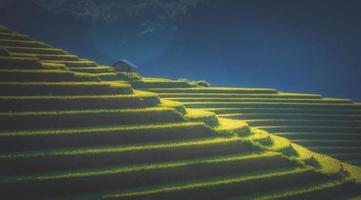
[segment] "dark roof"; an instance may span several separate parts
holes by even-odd
[[[126,65],[131,67],[135,69],[139,68],[138,67],[138,66],[125,59],[122,59],[113,64],[113,66]]]

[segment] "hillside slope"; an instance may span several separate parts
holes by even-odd
[[[150,91],[158,93],[162,98],[177,101],[189,108],[204,109],[216,113],[218,117],[233,119],[243,120],[252,126],[289,139],[293,142],[304,146],[317,152],[324,153],[344,161],[357,165],[361,165],[361,104],[350,99],[325,98],[317,94],[287,93],[277,91],[273,89],[231,88],[221,88],[217,87],[201,88],[191,88],[179,86],[173,87],[165,84],[154,86],[155,79],[145,79],[141,81],[134,81],[133,86],[139,89],[146,89]],[[167,82],[167,79],[159,79],[158,82]],[[173,80],[168,80],[168,82],[173,82]]]
[[[176,81],[152,79],[131,80],[116,72],[110,66],[100,66],[95,63],[33,39],[28,36],[14,32],[5,27],[0,27],[0,163],[0,190],[2,198],[7,199],[196,199],[253,199],[348,198],[360,196],[361,169],[327,156],[312,152],[307,149],[288,140],[247,124],[247,120],[226,119],[204,109],[185,108],[191,104],[161,99],[156,93],[138,90],[144,88],[157,92],[163,96],[163,92],[173,88],[182,87],[183,98],[187,97],[187,91],[196,91],[197,95],[204,90],[214,90],[196,87],[184,81]],[[228,94],[235,92],[250,95],[257,93],[269,95],[277,92],[271,89],[222,89],[218,88],[213,91],[223,91]],[[213,108],[217,106],[206,104]]]

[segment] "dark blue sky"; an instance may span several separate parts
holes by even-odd
[[[188,0],[166,1],[158,0],[150,1],[140,0],[136,1],[92,0],[73,1],[67,0],[49,1],[35,0],[31,1],[9,0],[0,0],[0,23],[19,31],[30,34],[36,38],[103,64],[111,64],[122,56],[141,66],[141,72],[147,76],[169,77],[174,78],[185,77],[191,79],[204,79],[215,85],[253,87],[269,87],[291,92],[303,92],[320,93],[325,96],[353,98],[361,101],[361,3],[357,0],[298,0],[251,0],[247,1],[233,0]]]

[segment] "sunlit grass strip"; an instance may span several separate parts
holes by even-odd
[[[304,195],[308,197],[312,195],[312,193],[315,193],[330,189],[330,190],[348,185],[354,184],[352,180],[349,179],[345,180],[332,180],[321,182],[317,182],[309,184],[296,187],[291,187],[286,189],[269,192],[263,193],[265,192],[260,192],[257,194],[245,197],[238,197],[226,199],[229,200],[234,200],[248,198],[246,199],[263,200],[283,199],[292,198],[302,198]]]
[[[77,85],[81,86],[85,85],[86,86],[105,86],[110,85],[114,87],[119,87],[128,86],[130,85],[124,82],[120,82],[116,81],[118,82],[26,82],[28,83],[20,82],[0,82],[0,85],[45,85],[49,86],[56,85],[54,86],[63,85],[68,85],[73,86],[71,85],[77,86]]]
[[[51,47],[47,44],[42,42],[29,40],[22,40],[4,39],[0,39],[0,45],[3,46],[16,46],[33,47]]]
[[[131,125],[113,126],[109,127],[87,128],[70,129],[56,130],[50,130],[28,131],[6,132],[0,133],[0,138],[2,137],[31,136],[63,135],[86,134],[95,134],[99,132],[119,132],[119,133],[132,131],[161,130],[168,129],[170,130],[180,128],[184,128],[205,127],[204,123],[200,122],[175,122],[173,123],[163,123],[153,124]]]
[[[262,119],[309,119],[309,120],[313,119],[317,119],[322,120],[320,119],[337,120],[361,120],[361,115],[347,114],[348,115],[335,114],[329,113],[331,114],[313,113],[233,113],[229,114],[220,114],[217,116],[221,117],[239,119],[249,120]]]
[[[152,143],[148,144],[146,143],[142,144],[126,145],[113,145],[98,147],[85,147],[79,148],[61,149],[42,151],[33,151],[17,153],[6,154],[0,155],[0,159],[7,159],[30,158],[42,157],[65,156],[71,156],[92,154],[117,153],[121,153],[135,151],[145,151],[159,149],[165,149],[174,150],[182,148],[190,148],[198,146],[205,146],[219,144],[227,144],[237,142],[241,143],[242,139],[238,137],[226,138],[210,138],[208,139],[183,140],[172,142]]]
[[[262,93],[273,94],[277,93],[277,91],[273,89],[265,88],[240,88],[220,87],[206,87],[208,88],[200,87],[194,87],[192,88],[153,88],[149,89],[149,90],[161,93],[171,93],[169,92],[178,93],[191,93],[189,92],[198,93],[248,93]]]
[[[74,73],[69,71],[63,70],[52,70],[40,69],[42,70],[32,69],[28,70],[24,69],[0,69],[0,73],[20,73],[37,74],[57,74],[55,73],[62,74],[74,74]]]
[[[131,99],[136,98],[157,98],[158,96],[157,94],[149,92],[137,90],[134,90],[133,94],[126,94],[106,95],[95,95],[69,96],[0,96],[0,101],[3,100],[22,100],[26,101],[27,100],[46,99],[76,99],[80,100],[85,99],[113,99],[122,98],[127,99],[127,98]]]
[[[79,58],[77,56],[70,54],[49,54],[31,53],[11,53],[12,56],[29,57],[36,57],[43,60],[70,60],[77,61]]]
[[[330,126],[319,126],[295,125],[293,126],[258,126],[257,128],[266,130],[272,133],[275,132],[303,131],[305,131],[310,132],[308,131],[317,132],[341,132],[354,133],[358,133],[361,131],[361,127],[350,127]]]
[[[174,92],[169,93],[165,92],[164,94],[163,91],[160,95],[165,98],[295,98],[299,99],[303,98],[308,99],[320,99],[321,97],[320,95],[312,94],[300,94],[286,93],[266,94],[244,94],[224,93],[192,93],[188,92],[178,93],[172,93]]]
[[[37,96],[52,95],[56,96],[63,95],[69,96],[70,95],[74,95],[78,96],[83,95],[106,95],[127,94],[131,94],[132,90],[130,86],[126,84],[118,83],[120,84],[109,84],[98,82],[92,82],[94,83],[86,82],[77,82],[69,81],[67,85],[66,82],[4,82],[0,82],[0,90],[4,92],[6,91],[7,96]]]
[[[54,60],[44,60],[42,61],[47,62],[60,63],[64,64],[68,67],[94,67],[98,65],[95,62],[87,60],[72,61]]]
[[[136,88],[163,88],[167,89],[170,88],[175,88],[179,87],[186,88],[195,87],[195,86],[184,81],[161,81],[153,80],[145,81],[143,79],[139,80],[131,81],[132,86]]]
[[[264,109],[271,108],[294,108],[317,109],[361,109],[361,104],[347,103],[331,103],[333,104],[327,103],[292,103],[286,102],[288,103],[281,102],[277,103],[269,102],[183,102],[184,105],[191,108],[238,108],[236,107],[243,108],[266,108]]]
[[[361,121],[360,119],[356,120],[350,120],[332,119],[330,120],[326,118],[322,119],[252,119],[250,120],[246,119],[245,121],[252,126],[291,126],[295,125],[295,126],[299,125],[304,126],[308,125],[311,126],[334,126],[355,127],[361,127]]]
[[[58,48],[48,47],[17,47],[5,45],[0,45],[4,48],[11,52],[18,53],[35,53],[52,54],[65,54],[67,53],[63,50]]]
[[[237,98],[232,98],[228,97],[222,98],[211,98],[203,97],[199,98],[193,97],[188,97],[186,98],[180,97],[178,98],[167,98],[167,99],[176,101],[185,102],[270,102],[291,103],[352,103],[354,102],[350,99],[346,99],[328,98],[316,99],[296,98],[276,98],[278,97],[272,98]]]
[[[221,187],[225,185],[237,184],[238,183],[250,181],[254,181],[262,179],[270,179],[274,177],[291,175],[297,173],[304,173],[310,171],[309,167],[304,169],[288,169],[281,172],[277,172],[271,173],[266,171],[262,173],[258,173],[238,176],[231,178],[230,177],[224,178],[217,178],[209,179],[198,181],[189,182],[185,184],[184,183],[163,185],[158,187],[150,187],[149,189],[145,188],[139,191],[133,191],[116,194],[111,194],[103,196],[104,199],[116,199],[136,197],[145,197],[149,195],[154,195],[162,193],[178,192],[188,190],[195,190],[210,187]]]
[[[64,111],[54,111],[34,112],[20,112],[4,113],[0,113],[0,116],[20,116],[39,115],[37,116],[46,115],[55,115],[74,114],[83,114],[102,113],[135,113],[154,112],[174,111],[175,110],[171,108],[159,107],[148,107],[150,108],[132,109],[116,109],[108,110],[104,109],[94,110],[84,110]]]
[[[211,108],[203,108],[206,110],[217,113],[218,114],[237,114],[241,113],[248,114],[298,114],[326,114],[349,115],[351,114],[356,115],[361,115],[361,109],[339,109],[322,108],[314,109],[316,108],[311,109],[309,108],[264,108],[258,107],[260,108],[244,107],[245,108],[239,107],[219,108],[215,108],[209,107]]]
[[[100,176],[117,174],[122,173],[138,172],[148,170],[162,170],[181,167],[192,166],[202,164],[206,165],[208,164],[228,162],[239,161],[244,160],[261,158],[268,157],[273,157],[277,154],[271,152],[267,152],[262,154],[254,154],[223,156],[208,158],[200,158],[187,160],[158,163],[147,164],[131,166],[117,167],[110,167],[98,169],[90,169],[73,171],[65,172],[60,172],[45,174],[25,176],[13,177],[7,177],[0,180],[1,184],[16,182],[38,181],[77,178],[93,176]]]
[[[103,125],[131,124],[154,123],[184,121],[184,119],[182,115],[171,108],[157,107],[148,107],[150,108],[138,109],[122,109],[100,110],[59,111],[43,112],[24,112],[2,113],[0,115],[0,119],[4,124],[0,129],[6,131],[28,129],[41,129],[60,128],[64,127],[71,128],[87,127]],[[17,126],[13,126],[11,125],[17,122]]]
[[[112,67],[106,66],[98,66],[94,67],[69,67],[70,70],[75,72],[79,72],[94,73],[101,73],[110,72],[114,72],[114,69]]]

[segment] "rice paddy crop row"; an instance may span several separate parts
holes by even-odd
[[[160,143],[150,143],[116,146],[89,147],[66,149],[57,149],[45,151],[35,151],[6,154],[0,155],[0,160],[2,164],[0,167],[0,174],[5,176],[28,173],[41,173],[60,170],[71,170],[85,168],[102,167],[106,167],[118,165],[127,165],[143,163],[147,163],[198,158],[216,156],[229,155],[250,152],[252,148],[248,143],[243,143],[240,138],[223,139],[217,138],[211,139],[183,140],[179,141]]]
[[[285,137],[291,140],[298,139],[321,139],[327,137],[327,139],[331,139],[340,140],[347,138],[347,139],[356,140],[361,140],[361,134],[355,133],[349,133],[345,132],[341,131],[343,132],[296,132],[272,133],[283,137]]]
[[[14,112],[35,111],[76,110],[89,110],[93,109],[97,110],[102,109],[114,109],[137,108],[141,108],[155,106],[160,103],[158,96],[154,95],[130,94],[124,95],[108,95],[78,96],[26,96],[0,97],[0,112],[7,112],[11,111]]]
[[[63,55],[61,54],[66,54],[66,52],[64,50],[56,48],[48,47],[23,47],[25,46],[18,47],[3,45],[0,46],[4,48],[7,50],[12,53],[26,53],[43,54],[58,54]]]
[[[70,111],[46,112],[24,112],[0,113],[0,121],[2,125],[0,130],[5,131],[31,129],[67,128],[86,127],[98,126],[97,124],[107,125],[132,124],[153,123],[168,122],[182,121],[183,119],[181,115],[173,109],[169,108],[165,108],[153,107],[155,108],[135,109],[107,110]]]
[[[58,60],[63,61],[61,60],[68,61],[77,61],[80,59],[77,56],[68,54],[47,54],[23,53],[11,53],[11,56],[24,57],[32,57],[39,58],[41,60]]]
[[[34,41],[15,40],[5,39],[0,39],[0,46],[4,46],[21,47],[32,47],[43,48],[50,47],[50,46],[42,42]]]
[[[193,88],[150,88],[149,90],[154,92],[161,93],[225,93],[230,94],[228,93],[239,94],[277,94],[277,91],[273,89],[263,88],[237,88],[217,87],[206,88],[202,87],[195,87]]]
[[[309,126],[331,126],[350,127],[360,127],[361,129],[361,121],[359,120],[332,120],[324,119],[320,120],[312,119],[256,119],[254,120],[245,120],[246,122],[252,126],[296,126],[300,125]]]
[[[113,145],[152,142],[172,141],[185,139],[208,138],[212,136],[212,130],[200,122],[175,122],[171,123],[149,124],[128,125],[105,127],[100,127],[73,129],[64,129],[54,130],[54,129],[39,131],[30,131],[4,132],[0,133],[0,148],[2,152],[12,152],[30,150],[40,150],[58,148],[88,146]]]
[[[54,60],[56,61],[49,60],[51,61],[47,60],[43,60],[43,62],[49,62],[65,64],[66,66],[71,68],[72,67],[95,67],[98,65],[95,62],[87,60],[71,61],[64,61]]]
[[[217,116],[222,117],[223,117],[235,119],[250,120],[261,119],[286,119],[297,119],[302,120],[300,119],[317,120],[359,120],[361,119],[361,115],[345,114],[347,115],[337,114],[323,114],[301,113],[236,113],[234,114],[220,114]]]
[[[52,95],[56,96],[65,95],[67,96],[72,95],[108,95],[125,94],[129,94],[133,92],[129,85],[119,82],[108,83],[98,82],[0,82],[0,94],[3,96],[36,96]]]
[[[346,191],[353,197],[352,193],[359,189],[355,183],[351,180],[327,180],[325,181],[317,181],[310,184],[293,187],[287,189],[283,189],[270,192],[259,192],[253,195],[248,196],[243,198],[249,199],[262,200],[287,199],[327,199],[331,196],[334,198],[340,198],[345,196]],[[238,197],[226,199],[229,200],[233,200],[244,199],[239,197]]]
[[[1,81],[6,82],[48,82],[71,81],[75,82],[76,81],[80,81],[83,76],[84,78],[83,74],[77,74],[72,72],[61,70],[2,70],[4,69],[0,70],[0,77]],[[94,81],[97,81],[96,77],[84,76],[86,77],[93,78]]]
[[[17,58],[6,56],[7,57],[1,56],[0,59],[0,69],[23,69],[41,69],[42,67],[42,66],[39,61],[39,59],[35,58],[15,57]]]
[[[347,103],[335,103],[331,104],[323,103],[281,103],[261,102],[194,102],[190,103],[187,102],[183,103],[186,107],[195,108],[248,108],[294,108],[317,109],[361,109],[361,105],[357,104]]]
[[[249,155],[235,155],[207,158],[190,159],[186,160],[139,165],[130,166],[114,167],[80,170],[42,174],[27,176],[23,176],[7,177],[0,179],[1,191],[3,195],[15,190],[22,189],[23,192],[38,193],[40,190],[42,195],[67,194],[89,192],[96,190],[105,190],[136,187],[154,184],[166,183],[178,181],[195,179],[208,177],[211,172],[213,176],[223,176],[242,173],[246,173],[268,169],[276,169],[282,167],[288,167],[289,161],[273,154],[251,154]],[[266,166],[263,160],[269,158]],[[141,181],[127,181],[129,180],[143,180]]]
[[[32,40],[29,36],[17,33],[16,33],[0,32],[0,39],[13,40]]]
[[[182,199],[186,198],[197,199],[223,199],[227,197],[235,195],[239,196],[243,196],[246,194],[255,193],[267,186],[270,190],[285,187],[288,185],[300,185],[321,177],[317,175],[311,178],[314,173],[308,169],[297,170],[289,169],[285,169],[281,172],[279,171],[265,170],[264,172],[252,173],[245,175],[237,175],[230,177],[209,178],[209,179],[198,180],[191,182],[186,182],[177,184],[161,185],[157,187],[144,188],[140,188],[137,190],[125,191],[121,193],[108,194],[104,195],[104,199],[138,199],[143,197],[161,199]]]
[[[180,87],[194,87],[194,85],[192,85],[185,81],[168,81],[150,80],[139,80],[135,81],[132,81],[130,82],[133,87],[136,88],[143,88],[141,89],[148,88],[161,88]]]
[[[349,127],[329,126],[311,126],[313,127],[307,126],[260,126],[257,128],[262,129],[263,129],[271,133],[278,132],[340,132],[355,133],[359,133],[361,130],[361,128],[359,127]]]
[[[101,73],[110,72],[114,72],[114,69],[108,66],[98,66],[96,67],[72,67],[68,68],[72,71],[77,72],[96,73]]]
[[[220,102],[237,102],[241,103],[246,102],[261,102],[288,103],[352,103],[352,100],[348,99],[334,99],[330,98],[316,99],[312,99],[300,98],[302,99],[294,98],[228,98],[230,97],[222,98],[197,98],[191,97],[193,98],[168,98],[169,100],[173,100],[175,101],[191,103],[191,102],[200,103],[205,102],[209,103]]]
[[[322,109],[318,109],[312,108],[314,109],[302,108],[246,108],[236,108],[232,107],[234,108],[204,108],[207,110],[213,112],[217,114],[235,114],[235,115],[239,113],[250,114],[268,114],[272,113],[277,114],[291,114],[289,115],[296,114],[322,114],[333,115],[331,114],[338,115],[361,115],[361,109],[330,109],[326,108]]]
[[[281,93],[281,92],[273,94],[252,94],[222,93],[215,93],[217,92],[211,93],[205,93],[199,92],[195,93],[189,92],[178,93],[170,92],[171,93],[163,92],[165,93],[160,93],[161,97],[166,98],[268,98],[266,99],[273,98],[284,98],[293,99],[291,98],[300,99],[321,99],[321,96],[317,94],[308,94],[288,93]]]

